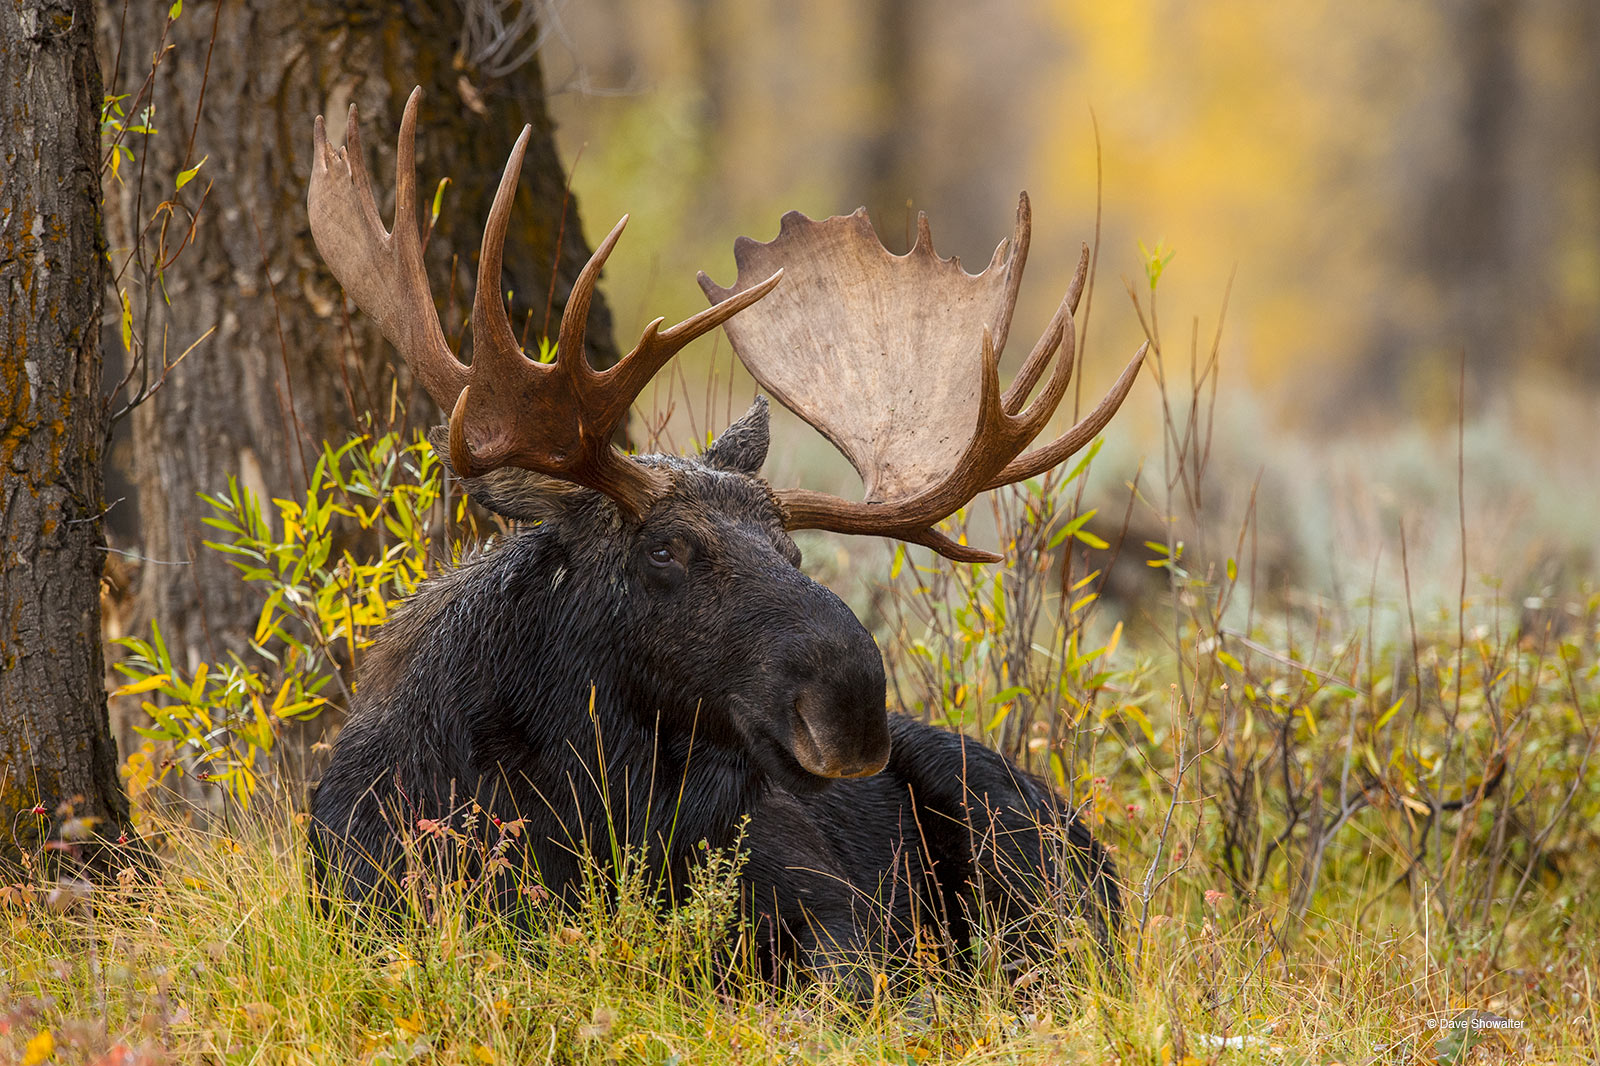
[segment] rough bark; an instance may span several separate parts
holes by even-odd
[[[304,207],[313,115],[326,114],[331,139],[342,143],[348,103],[359,104],[369,165],[384,194],[392,197],[393,141],[406,96],[419,83],[425,92],[417,142],[419,181],[430,195],[442,175],[453,180],[427,257],[448,335],[459,336],[470,299],[482,223],[507,154],[524,121],[535,126],[507,245],[503,288],[514,291],[515,320],[532,343],[544,329],[552,263],[560,255],[550,315],[552,333],[576,274],[588,256],[575,203],[568,201],[536,58],[491,77],[518,48],[488,54],[482,42],[465,42],[458,0],[420,0],[402,5],[324,0],[232,0],[221,6],[191,1],[167,34],[173,47],[161,64],[155,91],[159,132],[127,184],[114,189],[114,242],[125,256],[138,220],[142,171],[144,215],[172,189],[173,175],[208,156],[193,189],[211,183],[195,245],[165,278],[164,299],[147,299],[151,314],[139,327],[158,368],[163,335],[171,357],[210,328],[216,332],[167,377],[165,385],[132,419],[133,460],[142,553],[153,561],[142,568],[137,616],[157,619],[174,657],[191,665],[239,648],[254,625],[259,602],[220,555],[204,550],[206,508],[196,493],[221,491],[233,473],[264,499],[298,493],[323,441],[351,433],[359,413],[387,411],[395,356],[367,320],[344,312],[338,289],[311,243]],[[137,91],[162,31],[168,5],[108,3],[104,13],[106,55],[122,54],[118,92]],[[590,309],[590,357],[602,365],[615,361],[608,310],[598,298]],[[412,397],[411,424],[425,424],[436,412],[402,373],[400,395]]]
[[[0,5],[0,466],[0,748],[0,827],[0,864],[46,854],[40,850],[50,837],[116,836],[128,825],[128,810],[109,733],[100,644],[99,582],[103,559],[101,463],[105,445],[106,409],[100,398],[101,356],[99,344],[105,253],[100,207],[98,114],[102,80],[94,49],[93,0],[5,0]]]

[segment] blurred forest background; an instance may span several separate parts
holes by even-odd
[[[700,299],[688,281],[699,268],[722,280],[732,274],[729,234],[770,238],[784,209],[822,216],[867,206],[889,249],[903,252],[915,209],[929,212],[938,250],[981,265],[1006,231],[1018,189],[1033,194],[1036,235],[1017,320],[1017,337],[1037,336],[1094,224],[1100,178],[1099,279],[1084,368],[1094,386],[1106,383],[1143,336],[1122,284],[1145,285],[1141,250],[1173,252],[1160,299],[1169,348],[1185,354],[1192,326],[1207,349],[1233,277],[1221,347],[1217,482],[1242,494],[1264,467],[1261,518],[1306,584],[1326,589],[1344,563],[1363,573],[1406,510],[1454,509],[1458,391],[1465,358],[1470,509],[1477,513],[1473,568],[1543,587],[1586,569],[1600,508],[1600,7],[1583,0],[1267,4],[1244,0],[1191,4],[1024,0],[976,5],[953,2],[816,3],[803,8],[696,0],[641,4],[613,1],[564,5],[544,52],[559,140],[581,198],[596,223],[633,211],[632,251],[616,260],[609,279],[622,336],[653,315],[686,312]],[[1136,394],[1108,443],[1126,480],[1137,456],[1157,454],[1159,408]]]
[[[544,55],[561,142],[584,200],[604,218],[632,209],[651,230],[663,289],[727,248],[726,231],[768,234],[785,208],[826,215],[866,204],[891,249],[903,248],[907,205],[930,212],[943,250],[982,263],[1006,228],[1017,189],[1033,191],[1039,240],[1033,263],[1031,316],[1042,322],[1095,219],[1097,115],[1104,180],[1104,265],[1111,277],[1140,275],[1136,241],[1176,248],[1184,293],[1168,310],[1213,319],[1229,272],[1239,269],[1227,349],[1242,379],[1271,396],[1285,417],[1330,431],[1415,415],[1453,420],[1457,351],[1466,350],[1474,409],[1489,407],[1520,382],[1546,388],[1600,382],[1600,11],[1582,0],[1466,0],[1448,3],[1276,4],[1223,0],[1198,5],[1031,0],[977,5],[948,2],[817,3],[804,9],[702,0],[640,4],[612,1],[563,5]],[[1101,327],[1117,351],[1135,333],[1118,307]]]

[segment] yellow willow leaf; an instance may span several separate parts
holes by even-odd
[[[1402,696],[1392,704],[1390,708],[1383,713],[1374,724],[1374,730],[1380,729],[1389,722],[1405,703],[1407,698],[1406,694]]]
[[[125,348],[130,355],[132,354],[132,313],[129,295],[127,289],[121,289],[120,294],[121,309],[120,320],[121,337]],[[114,152],[113,161],[117,158]]]
[[[289,704],[274,709],[274,713],[281,718],[292,717],[310,709],[323,706],[328,702],[320,696]]]
[[[175,184],[175,189],[180,190],[193,179],[209,157],[207,154],[194,167],[181,171],[177,176]]]
[[[284,591],[281,587],[271,593],[263,606],[253,638],[254,642],[258,644],[262,644],[276,627],[276,616],[284,596]]]
[[[437,222],[442,210],[442,205],[445,191],[451,182],[449,176],[441,179],[436,188],[430,211],[430,226]]]
[[[142,693],[154,690],[168,683],[171,679],[169,674],[161,673],[119,687],[112,692],[112,696],[122,696]]]
[[[1109,660],[1114,654],[1119,645],[1123,630],[1123,623],[1119,620],[1115,626],[1102,654],[1105,659]]]

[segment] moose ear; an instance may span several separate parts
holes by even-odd
[[[525,469],[507,466],[493,470],[480,477],[459,479],[473,502],[500,516],[517,521],[536,521],[554,518],[580,499],[591,494],[580,486]],[[449,455],[449,426],[437,426],[429,434],[429,442],[447,470],[455,474]]]
[[[758,396],[746,413],[728,427],[710,446],[701,458],[702,463],[715,469],[751,475],[758,473],[766,458],[770,439],[768,402],[764,396]]]

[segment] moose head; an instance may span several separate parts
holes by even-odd
[[[308,203],[312,232],[322,256],[357,306],[373,318],[450,421],[434,441],[478,502],[508,517],[541,523],[546,553],[541,579],[587,617],[612,648],[611,697],[681,734],[693,730],[744,754],[783,788],[806,790],[880,770],[889,754],[883,665],[873,639],[839,599],[803,575],[790,531],[810,528],[893,537],[966,562],[999,558],[942,534],[936,526],[982,491],[1034,476],[1061,462],[1099,433],[1128,393],[1143,357],[1142,349],[1095,411],[1050,444],[1027,452],[1065,396],[1073,365],[1073,313],[1087,273],[1087,248],[1063,303],[1008,390],[1000,388],[998,368],[1027,253],[1031,219],[1024,194],[1013,235],[978,276],[934,254],[925,217],[913,251],[900,258],[884,251],[863,213],[816,222],[791,212],[768,245],[740,239],[737,282],[726,290],[700,277],[713,306],[668,329],[655,319],[616,366],[597,371],[585,358],[584,333],[594,286],[628,219],[619,220],[582,270],[563,311],[553,361],[528,359],[515,339],[500,289],[502,249],[529,129],[512,151],[484,230],[472,313],[473,355],[469,366],[456,358],[443,335],[423,267],[413,148],[420,89],[409,98],[399,131],[393,230],[385,230],[361,157],[357,109],[351,105],[346,148],[331,148],[318,116]],[[767,408],[761,399],[699,458],[628,455],[614,445],[615,435],[640,391],[686,343],[724,325],[740,357],[769,392],[835,442],[863,476],[867,498],[860,503],[801,488],[773,489],[759,475],[768,445]]]

